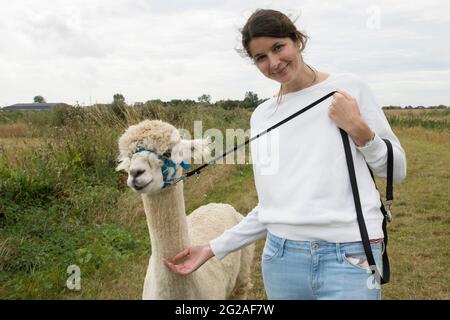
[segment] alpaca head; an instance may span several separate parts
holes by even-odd
[[[135,191],[140,193],[155,194],[160,192],[170,185],[171,180],[181,176],[182,169],[187,167],[193,158],[196,163],[201,163],[203,158],[209,155],[209,138],[203,139],[189,140],[181,139],[179,132],[174,126],[159,120],[145,120],[137,124],[130,126],[119,139],[119,150],[120,154],[118,159],[120,163],[116,169],[118,171],[123,170],[128,173],[127,185]]]

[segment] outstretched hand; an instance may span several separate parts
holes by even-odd
[[[164,258],[162,260],[165,266],[172,270],[174,272],[183,275],[188,275],[196,270],[214,255],[208,243],[207,245],[195,246],[187,248],[173,256],[170,261]],[[184,259],[182,262],[177,263],[177,261],[181,260]]]

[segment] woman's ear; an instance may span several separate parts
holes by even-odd
[[[301,39],[297,36],[295,43],[294,43],[296,47],[298,50],[298,52],[301,52],[303,47]]]
[[[181,161],[188,163],[192,163],[192,157],[195,163],[202,163],[203,159],[207,160],[210,154],[210,150],[209,145],[211,142],[209,136],[204,139],[186,140],[182,140],[176,145],[172,148],[171,157],[172,160],[177,163],[181,163]]]

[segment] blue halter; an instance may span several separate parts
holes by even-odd
[[[164,184],[162,188],[166,188],[172,185],[172,181],[175,179],[177,171],[177,167],[175,162],[169,158],[156,152],[157,151],[147,149],[143,147],[138,147],[133,154],[146,151],[146,152],[150,152],[154,154],[158,157],[159,160],[163,161],[163,166],[162,164],[161,171],[163,176],[163,180]],[[186,163],[183,161],[181,161],[180,166],[185,170],[189,169],[190,165],[190,164]],[[169,178],[169,168],[173,168],[173,173],[172,173]]]

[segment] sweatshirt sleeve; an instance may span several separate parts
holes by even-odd
[[[257,206],[251,210],[250,213],[235,226],[225,231],[223,234],[209,242],[214,255],[220,260],[233,251],[238,250],[256,241],[266,235],[267,231],[265,225],[259,222],[258,215],[258,206]]]
[[[393,150],[394,163],[393,174],[393,182],[400,183],[406,176],[407,166],[405,152],[398,139],[393,132],[382,109],[376,101],[375,97],[368,85],[361,79],[361,88],[358,102],[362,116],[372,130],[375,134],[374,139],[363,147],[356,147],[363,155],[369,166],[377,176],[386,178],[387,174],[387,148],[383,138],[390,140]]]

